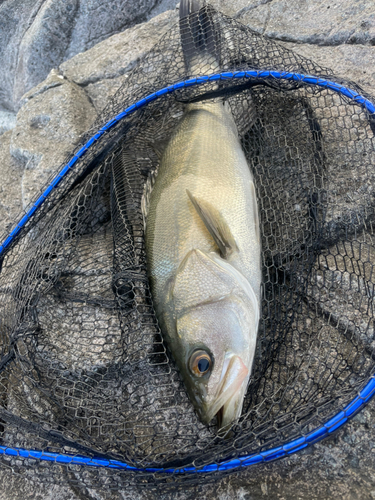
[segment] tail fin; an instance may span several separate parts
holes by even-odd
[[[215,71],[218,67],[218,43],[217,36],[212,16],[213,8],[204,5],[202,0],[180,0],[180,31],[182,47],[186,68],[190,75],[209,73]]]
[[[199,12],[199,11],[202,6],[201,3],[203,2],[200,0],[181,0],[180,5],[180,19],[181,19],[190,15],[190,14]]]

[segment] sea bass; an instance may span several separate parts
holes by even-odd
[[[260,312],[261,248],[257,201],[253,178],[240,143],[236,126],[229,107],[222,100],[216,99],[187,105],[182,118],[163,153],[154,185],[149,197],[146,225],[146,247],[149,279],[157,317],[163,333],[182,376],[189,396],[203,422],[208,424],[217,414],[219,427],[226,427],[240,417],[254,358]],[[184,54],[192,74],[199,58],[209,57],[206,43],[201,55],[185,47],[182,35]],[[182,0],[180,4],[180,16],[202,12],[197,1]],[[204,33],[206,40],[214,37],[208,33]]]

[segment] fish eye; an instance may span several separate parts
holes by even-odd
[[[189,368],[193,375],[200,377],[204,375],[210,371],[212,367],[213,363],[211,356],[207,352],[203,350],[196,350],[191,356],[189,360]]]

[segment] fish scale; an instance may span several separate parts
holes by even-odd
[[[171,275],[175,274],[179,265],[188,252],[196,248],[209,252],[218,250],[214,240],[189,200],[185,190],[190,190],[195,196],[213,204],[220,212],[224,220],[227,221],[239,247],[239,251],[231,260],[232,265],[242,272],[254,289],[258,288],[261,277],[260,266],[260,249],[257,234],[257,215],[254,211],[254,202],[250,187],[253,182],[253,178],[239,142],[236,127],[227,107],[220,102],[209,103],[190,106],[174,135],[171,139],[161,161],[157,178],[150,197],[146,229],[148,263],[151,279],[156,282],[153,287],[154,300],[158,301]]]
[[[239,418],[253,363],[259,318],[261,273],[259,219],[253,178],[238,138],[238,132],[228,105],[218,99],[188,105],[181,121],[171,138],[161,159],[156,180],[149,198],[146,227],[146,249],[149,275],[154,304],[160,325],[183,378],[190,397],[202,421],[209,422],[217,413],[219,427],[227,427]],[[200,356],[211,361],[209,368],[203,375],[193,370],[191,363]]]

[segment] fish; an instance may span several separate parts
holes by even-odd
[[[227,102],[221,98],[187,104],[179,123],[170,138],[161,157],[157,172],[149,186],[145,216],[145,238],[148,275],[155,312],[163,335],[182,377],[189,397],[203,423],[209,424],[216,415],[219,429],[226,429],[240,418],[255,355],[260,314],[262,272],[261,267],[261,241],[258,205],[254,180],[241,145],[235,122]],[[214,51],[216,35],[209,9],[202,7],[199,0],[180,0],[180,28],[183,54],[189,74],[196,74],[200,71],[211,72],[218,69],[217,56]]]

